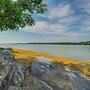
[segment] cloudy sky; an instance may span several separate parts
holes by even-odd
[[[36,21],[36,22],[35,26],[31,27],[28,26],[21,30],[17,32],[15,31],[10,31],[0,32],[0,43],[15,42],[49,42],[66,41],[81,41],[90,40],[90,0],[45,0],[44,3],[46,3],[48,6],[48,10],[42,15],[34,13],[33,17]]]

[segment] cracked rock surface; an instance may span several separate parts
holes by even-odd
[[[90,78],[85,78],[85,77],[84,73],[79,72],[72,69],[65,69],[64,66],[60,65],[55,65],[51,63],[46,63],[45,61],[41,63],[35,64],[31,64],[29,68],[25,71],[23,65],[17,62],[16,63],[13,55],[12,50],[11,48],[6,48],[8,49],[1,50],[0,53],[0,90],[90,90]],[[49,61],[49,59],[41,57],[39,57],[33,60],[43,61],[44,60],[48,61]],[[42,60],[40,59],[44,59]]]

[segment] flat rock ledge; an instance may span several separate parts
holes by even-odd
[[[40,57],[36,57],[38,58],[33,59],[33,61],[38,61],[42,63],[34,64],[30,63],[29,67],[25,70],[24,69],[23,65],[15,61],[14,55],[13,54],[13,50],[10,48],[6,48],[2,50],[0,50],[0,90],[90,90],[90,77],[86,77],[84,74],[84,73],[76,71],[70,68],[66,68],[62,65],[57,65],[50,63],[48,58]]]

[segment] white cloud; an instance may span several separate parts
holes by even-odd
[[[89,14],[90,14],[90,2],[88,3],[84,6],[84,10]]]
[[[83,12],[87,12],[85,13],[90,14],[90,0],[76,0],[79,7],[80,8],[81,8]]]
[[[43,14],[36,14],[39,16],[43,18],[47,18],[47,16]]]
[[[87,3],[83,4],[82,3],[81,7],[83,11],[83,12],[87,12],[85,13],[90,14],[90,2]]]
[[[36,22],[35,26],[31,27],[28,26],[23,29],[23,30],[36,33],[43,34],[57,35],[61,35],[70,36],[70,34],[74,35],[72,36],[80,35],[76,33],[71,33],[73,32],[70,33],[68,30],[69,30],[69,26],[76,22],[78,19],[78,18],[71,15],[73,13],[69,4],[60,4],[60,5],[55,7],[51,10],[49,11],[47,19],[48,18],[49,18],[51,22],[43,21],[40,21]],[[55,20],[55,22],[53,22],[51,21]],[[44,17],[46,18],[46,16],[41,16]]]
[[[11,0],[14,1],[18,1],[16,0]]]
[[[34,25],[36,26],[30,27],[28,26],[23,29],[24,31],[37,33],[41,34],[54,35],[63,36],[68,38],[69,37],[77,37],[82,34],[78,33],[79,32],[72,32],[68,31],[68,25],[56,24],[50,24],[46,22],[44,22],[40,21],[42,22],[38,22]]]
[[[61,4],[51,10],[50,11],[48,17],[48,18],[52,19],[57,18],[61,18],[67,16],[72,13],[72,11],[69,4]]]
[[[81,14],[80,16],[75,16],[74,13],[74,9],[73,11],[70,4],[64,4],[60,3],[59,5],[49,10],[48,15],[49,16],[42,15],[44,16],[40,15],[40,16],[44,18],[49,18],[50,22],[48,21],[40,21],[36,22],[35,26],[31,27],[28,26],[23,29],[24,31],[37,33],[42,34],[44,34],[53,35],[51,36],[56,35],[67,38],[74,38],[84,35],[83,32],[83,31],[87,30],[88,32],[90,29],[90,27],[87,25],[90,25],[90,21],[87,19],[88,20],[84,19],[82,20],[84,21],[81,20],[82,18]],[[73,25],[76,24],[78,24],[80,20],[82,21],[81,24],[83,25],[79,26],[81,28],[77,30],[76,31],[77,32],[73,32],[75,31],[75,30]],[[74,30],[74,31],[72,30],[70,29],[74,29]]]
[[[59,21],[59,23],[66,25],[68,25],[68,26],[73,24],[77,22],[75,21],[77,21],[81,18],[73,16],[68,16],[64,18],[61,18]]]
[[[50,24],[44,21],[38,21],[40,22],[36,22],[36,24],[34,26],[30,27],[28,26],[23,29],[24,31],[28,31],[36,33],[45,34],[58,34],[66,30],[66,26],[59,24]]]
[[[36,24],[35,25],[30,27],[28,26],[26,26],[23,30],[25,31],[37,33],[43,33],[47,34],[48,32],[47,33],[48,23],[44,21],[41,22],[36,22]]]
[[[80,28],[81,32],[86,33],[88,33],[89,35],[90,31],[90,26],[88,26],[82,25]]]
[[[86,26],[90,26],[90,15],[88,18],[88,15],[85,19],[85,20],[82,21],[83,25]]]
[[[83,32],[89,32],[90,34],[90,16],[86,16],[82,21],[81,23],[80,30]]]
[[[80,32],[86,33],[90,33],[90,0],[76,0],[77,6],[79,9],[81,14],[79,15],[83,17],[81,20],[81,25],[79,26],[80,28]]]

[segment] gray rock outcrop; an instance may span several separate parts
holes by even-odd
[[[1,54],[0,65],[0,90],[8,90],[9,87],[12,86],[18,87],[22,85],[22,82],[24,79],[23,66],[19,63],[14,61],[14,57],[12,53],[12,49],[8,48],[3,50],[2,50],[0,54]]]
[[[73,70],[67,71],[66,71],[64,67],[60,66],[58,66],[51,64],[53,65],[49,64],[34,64],[36,65],[32,65],[32,70],[30,71],[32,71],[30,76],[29,77],[29,78],[26,83],[27,83],[27,85],[29,89],[26,88],[26,89],[23,90],[90,90],[90,79],[86,79],[84,78],[84,74]],[[28,84],[29,82],[29,86]]]
[[[30,63],[30,65],[25,72],[23,65],[17,62],[15,62],[13,52],[12,54],[12,49],[10,48],[6,48],[8,49],[5,49],[1,51],[0,52],[0,90],[90,90],[90,77],[85,77],[84,73],[76,71],[71,68],[66,68],[62,65],[56,65],[49,62],[50,60],[50,59],[42,57],[38,57],[35,59],[32,60],[40,63],[34,64]]]

